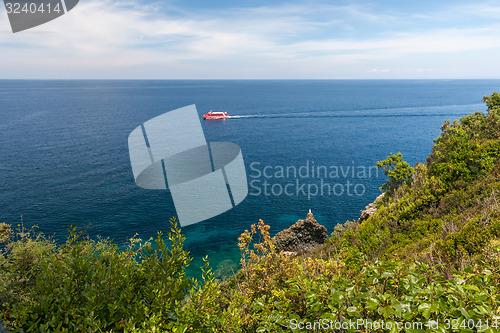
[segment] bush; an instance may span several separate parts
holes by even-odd
[[[413,169],[407,162],[403,160],[403,155],[399,151],[396,155],[391,153],[385,160],[377,162],[377,168],[383,168],[385,175],[390,178],[380,188],[391,193],[398,187],[402,185],[405,181],[409,180],[413,174]]]
[[[3,283],[1,292],[2,298],[0,312],[4,321],[11,329],[32,332],[54,331],[63,332],[104,331],[141,331],[146,332],[163,331],[174,326],[176,309],[181,306],[191,282],[184,273],[191,260],[188,253],[181,248],[184,240],[175,220],[171,220],[171,231],[168,235],[169,246],[165,243],[160,232],[156,239],[144,242],[132,237],[127,248],[123,251],[109,240],[102,239],[95,241],[85,237],[73,227],[66,243],[59,247],[42,236],[24,235],[18,236],[19,240],[7,244],[8,251],[3,257],[1,276]]]

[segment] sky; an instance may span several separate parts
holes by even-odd
[[[5,8],[0,6],[0,79],[409,79],[500,78],[500,21],[500,1],[363,0],[329,1],[195,0],[81,0],[75,8],[63,16],[45,24],[19,33],[12,34]]]

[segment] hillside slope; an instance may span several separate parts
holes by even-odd
[[[396,331],[419,332],[428,331],[493,332],[499,329],[497,322],[500,318],[500,264],[499,260],[500,238],[500,94],[496,92],[482,100],[489,106],[487,115],[477,112],[452,123],[447,120],[426,162],[411,167],[400,153],[391,155],[376,166],[384,169],[388,179],[382,187],[386,194],[377,203],[377,212],[360,222],[351,221],[338,225],[327,242],[308,255],[297,257],[289,257],[275,251],[273,241],[269,236],[268,227],[262,221],[240,237],[242,253],[242,269],[236,276],[222,284],[209,280],[204,289],[192,295],[184,310],[183,322],[199,331],[223,331],[270,332],[295,330],[312,331],[318,330],[357,332]],[[263,241],[252,248],[250,244],[259,230]]]
[[[394,154],[385,161],[379,162],[379,166],[385,169],[390,178],[384,186],[387,190],[384,200],[379,202],[377,213],[360,224],[347,223],[342,227],[338,227],[334,235],[336,242],[340,242],[345,252],[344,259],[349,262],[364,254],[370,259],[383,258],[396,258],[406,261],[424,261],[432,265],[443,264],[449,269],[462,269],[471,264],[486,261],[495,257],[494,253],[500,237],[500,94],[496,93],[484,99],[488,106],[488,115],[477,112],[452,123],[448,121],[441,127],[442,131],[425,163],[419,163],[412,169]]]

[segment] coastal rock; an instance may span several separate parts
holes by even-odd
[[[282,231],[277,234],[275,239],[276,241],[276,245],[279,250],[283,250],[289,253],[304,253],[312,250],[318,245],[322,244],[328,238],[327,229],[316,221],[310,210],[305,220],[299,220],[289,228]]]
[[[382,194],[377,197],[373,202],[366,206],[364,210],[362,211],[359,220],[358,218],[358,223],[360,223],[376,213],[377,209],[377,205],[379,200],[381,200],[384,194],[383,192]]]

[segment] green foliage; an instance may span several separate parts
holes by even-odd
[[[493,92],[493,94],[488,96],[484,96],[482,101],[487,105],[489,111],[495,108],[496,108],[500,107],[500,93],[498,92]]]
[[[258,262],[246,267],[244,272],[221,284],[211,279],[205,280],[205,288],[193,292],[178,327],[193,327],[196,332],[267,332],[318,331],[318,327],[307,329],[308,325],[327,325],[322,327],[329,327],[336,322],[367,320],[371,322],[409,323],[413,322],[425,325],[431,322],[433,331],[452,331],[452,326],[456,326],[455,331],[464,331],[460,325],[475,324],[471,331],[497,332],[500,316],[499,304],[500,272],[500,262],[470,266],[446,276],[428,264],[420,262],[406,264],[399,261],[383,261],[377,260],[372,263],[362,260],[355,269],[347,267],[344,261],[336,258],[324,259],[305,257],[287,257],[286,263],[282,262],[278,254],[271,250],[259,258]],[[369,323],[364,326],[344,330],[348,332],[377,332],[388,331],[383,329],[369,329]],[[250,274],[266,283],[246,283],[245,274]],[[263,272],[275,270],[276,265],[280,266],[281,270],[264,276]],[[424,332],[426,327],[422,326],[414,332]]]
[[[407,162],[403,160],[403,155],[399,152],[396,154],[390,154],[385,160],[377,162],[377,168],[383,168],[385,175],[390,178],[382,185],[381,189],[390,192],[394,191],[397,187],[401,186],[404,182],[410,179],[413,173],[413,169]]]
[[[181,234],[175,220],[171,220],[172,229],[168,235],[169,247],[164,241],[160,232],[156,239],[143,243],[134,237],[124,251],[108,240],[94,241],[84,237],[83,233],[77,232],[75,228],[70,228],[70,235],[66,243],[59,247],[42,237],[21,236],[19,240],[9,244],[9,250],[3,259],[0,274],[2,283],[0,312],[5,323],[14,331],[39,332],[49,331],[68,332],[84,332],[132,331],[143,332],[163,331],[174,325],[175,311],[181,305],[188,290],[190,281],[186,277],[184,271],[191,260],[188,253],[182,249],[184,238]]]
[[[431,174],[437,177],[448,187],[457,182],[466,183],[476,179],[481,169],[481,164],[477,156],[478,148],[477,143],[473,141],[471,137],[461,125],[456,121],[452,124],[445,123],[443,127],[443,132],[439,138],[433,141],[437,144],[433,147],[433,151],[428,160],[428,164],[430,167]]]
[[[4,243],[8,243],[12,234],[12,231],[11,226],[5,223],[0,223],[0,244]]]
[[[492,115],[496,116],[498,93],[494,93],[488,101],[489,112],[487,116],[477,112],[452,123],[448,121],[443,125],[441,136],[435,140],[436,144],[425,164],[416,164],[412,171],[411,181],[403,181],[392,187],[390,195],[378,203],[378,211],[359,226],[343,233],[338,240],[342,246],[342,259],[348,262],[352,258],[356,248],[369,259],[388,258],[396,257],[408,261],[417,260],[444,265],[438,270],[461,269],[468,265],[491,260],[497,257],[492,251],[491,242],[499,238],[500,211],[498,196],[500,185],[500,137],[491,134],[498,133],[500,128],[492,125]],[[402,161],[401,156],[393,155],[389,160],[378,162],[380,166],[393,166]]]
[[[497,91],[490,96],[485,96],[483,100],[488,105],[488,112],[487,116],[479,112],[466,116],[459,121],[451,123],[448,121],[443,125],[441,136],[435,140],[436,145],[433,147],[433,151],[427,161],[432,175],[440,178],[447,187],[452,186],[463,186],[464,183],[469,183],[475,180],[489,172],[498,159],[500,150],[498,140],[500,137],[500,94]]]
[[[497,106],[491,109],[490,109],[486,117],[486,132],[489,138],[498,139],[500,136],[500,107],[498,106]]]

